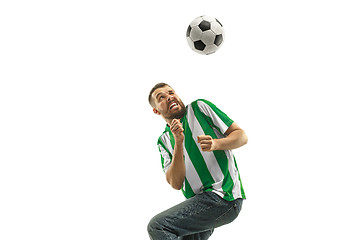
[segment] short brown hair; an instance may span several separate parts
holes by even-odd
[[[161,82],[161,83],[156,84],[151,90],[149,94],[148,99],[150,105],[153,106],[152,101],[152,95],[155,90],[159,88],[165,87],[166,86],[170,87],[171,86],[166,83]]]

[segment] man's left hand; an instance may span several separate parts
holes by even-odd
[[[203,151],[211,152],[212,151],[216,150],[216,142],[211,136],[207,135],[201,135],[197,137],[198,139],[198,143],[199,143],[202,150]]]

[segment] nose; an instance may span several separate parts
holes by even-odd
[[[168,102],[172,100],[173,100],[174,97],[172,95],[168,95],[167,99],[168,101]]]

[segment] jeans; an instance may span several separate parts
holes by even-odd
[[[151,219],[148,225],[148,232],[151,240],[157,240],[172,239],[195,240],[197,239],[202,240],[208,239],[214,231],[214,228],[230,223],[238,216],[242,206],[242,199],[237,199],[233,201],[226,201],[216,194],[212,192],[204,192],[206,193],[199,194],[157,215]]]

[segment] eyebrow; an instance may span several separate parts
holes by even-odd
[[[155,97],[156,100],[160,94],[163,94],[163,92],[159,92]]]
[[[155,98],[157,99],[159,95],[165,93],[163,92],[158,92],[160,93],[156,94]],[[174,93],[174,90],[169,90],[166,92],[170,93]]]

